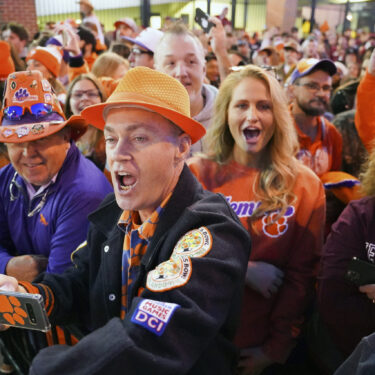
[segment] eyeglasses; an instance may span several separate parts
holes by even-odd
[[[4,110],[4,115],[7,119],[12,120],[19,120],[24,114],[25,109],[27,108],[30,112],[33,115],[37,118],[40,118],[52,113],[52,105],[44,103],[37,103],[29,107],[19,106],[15,106],[17,105],[6,107]]]
[[[138,48],[132,48],[131,51],[132,54],[136,55],[147,54],[151,56],[153,56],[153,52],[148,50],[146,51],[147,50],[142,50]]]
[[[88,98],[93,99],[94,99],[100,96],[99,92],[94,90],[81,90],[83,91],[78,91],[72,92],[71,97],[76,100],[78,100],[82,98],[85,94]]]
[[[305,82],[307,83],[298,84],[296,85],[304,87],[309,91],[312,93],[316,93],[321,90],[326,94],[330,93],[332,89],[332,86],[328,85],[320,86],[319,84],[312,82]]]

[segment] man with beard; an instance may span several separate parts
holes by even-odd
[[[297,156],[303,163],[309,167],[319,176],[329,171],[340,169],[341,162],[342,140],[340,133],[336,130],[335,126],[328,121],[323,115],[327,109],[330,97],[332,85],[332,77],[336,72],[336,66],[331,60],[302,59],[298,63],[290,78],[291,92],[293,98],[291,110],[295,123],[300,145],[300,150]]]

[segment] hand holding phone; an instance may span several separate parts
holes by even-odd
[[[46,311],[45,312],[43,297],[39,294],[34,294],[4,291],[0,291],[0,324],[15,327],[42,331],[46,332],[50,330],[50,323],[48,319]]]
[[[204,31],[204,32],[208,34],[212,27],[216,26],[215,25],[214,23],[208,20],[210,16],[201,9],[200,8],[196,8],[195,19],[196,22],[201,26]]]
[[[353,257],[349,263],[345,276],[345,279],[357,286],[365,285],[370,284],[375,284],[375,265],[371,263],[367,262],[355,257]]]

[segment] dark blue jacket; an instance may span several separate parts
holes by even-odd
[[[15,178],[16,184],[12,184],[12,195],[14,199],[11,199],[10,186],[16,171],[11,164],[0,170],[0,273],[5,273],[6,266],[11,257],[18,255],[31,254],[43,255],[49,259],[47,272],[60,273],[71,264],[70,254],[86,239],[88,228],[88,214],[96,209],[100,203],[108,193],[112,192],[112,188],[105,176],[93,163],[84,157],[73,143],[69,150],[55,182],[48,187],[47,199],[41,211],[31,217],[27,216],[40,202],[44,193],[37,195],[30,202],[24,181],[19,175]]]

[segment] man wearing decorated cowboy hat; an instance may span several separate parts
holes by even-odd
[[[108,163],[111,171],[115,194],[106,198],[97,211],[90,215],[91,224],[87,240],[72,255],[74,266],[61,276],[46,275],[40,284],[24,282],[0,275],[0,287],[7,283],[11,289],[44,295],[51,322],[79,323],[91,328],[91,333],[73,347],[57,346],[46,348],[37,355],[32,364],[30,374],[98,374],[118,374],[124,372],[131,374],[229,374],[234,372],[237,351],[231,341],[235,332],[251,240],[224,197],[204,190],[185,164],[191,143],[197,142],[205,133],[204,127],[190,117],[189,95],[182,84],[166,74],[144,67],[135,67],[126,74],[106,103],[91,106],[82,111],[82,116],[93,125],[104,130]]]
[[[87,215],[97,207],[101,201],[112,189],[104,176],[92,163],[82,156],[72,140],[75,140],[85,132],[87,124],[78,115],[66,121],[56,97],[48,81],[44,79],[39,71],[13,72],[7,79],[0,124],[0,142],[5,143],[11,164],[0,170],[0,273],[31,281],[42,271],[60,273],[71,264],[70,254],[86,237],[88,225]]]

